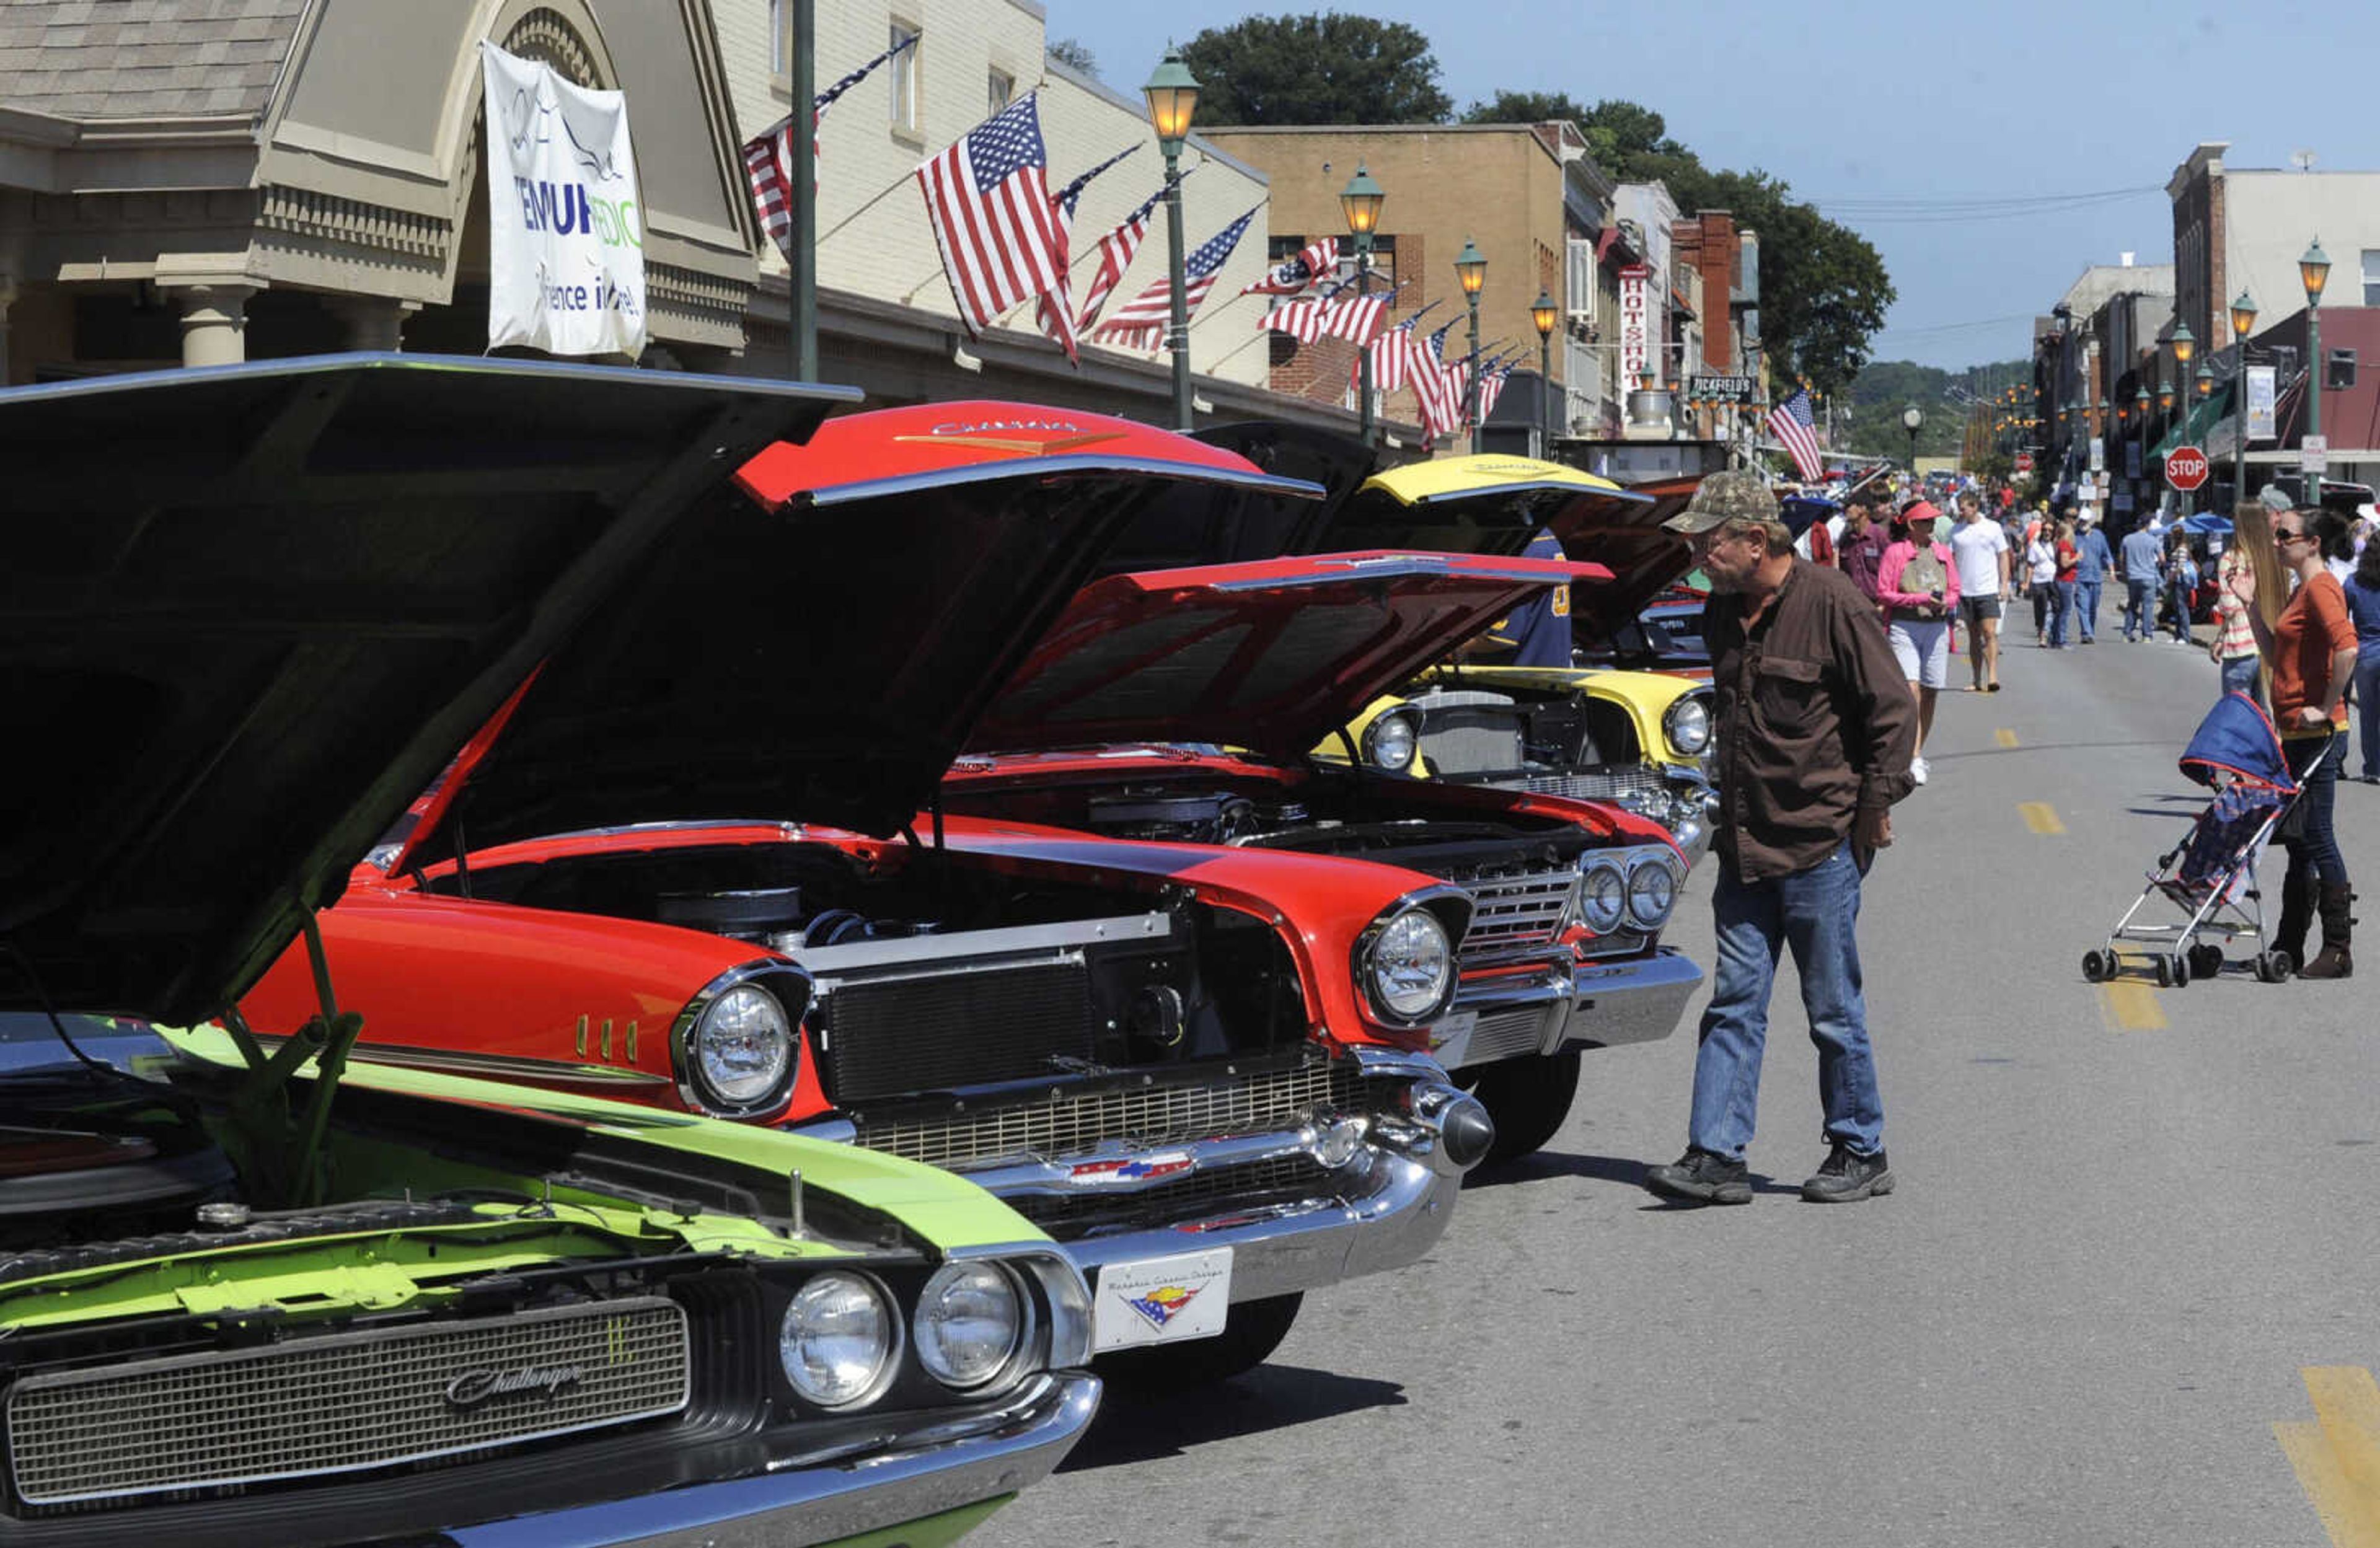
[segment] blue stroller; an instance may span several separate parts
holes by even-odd
[[[2139,942],[2174,949],[2152,950],[2152,966],[2159,986],[2184,986],[2193,978],[2211,978],[2222,970],[2228,943],[2245,935],[2257,944],[2252,965],[2260,982],[2285,981],[2298,965],[2269,947],[2256,870],[2259,854],[2299,797],[2301,787],[2288,767],[2277,732],[2262,707],[2242,693],[2226,695],[2202,722],[2179,763],[2182,774],[2216,792],[2181,841],[2159,859],[2142,893],[2109,934],[2105,948],[2085,953],[2082,968],[2087,981],[2112,980],[2122,971],[2117,942]],[[2188,919],[2180,925],[2133,923],[2152,896],[2163,896]]]

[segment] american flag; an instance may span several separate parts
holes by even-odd
[[[1171,278],[1150,284],[1095,331],[1094,336],[1126,347],[1155,350],[1164,343],[1164,333],[1170,325]],[[1264,207],[1260,203],[1195,249],[1185,263],[1184,326],[1215,285],[1217,276],[1255,216]]]
[[[1402,390],[1407,383],[1410,365],[1415,357],[1414,328],[1420,319],[1440,303],[1433,301],[1417,310],[1413,316],[1388,329],[1375,339],[1369,347],[1372,358],[1375,391],[1385,395]],[[1359,380],[1351,371],[1351,386],[1360,386]]]
[[[1286,333],[1306,344],[1327,337],[1343,338],[1363,346],[1378,334],[1392,296],[1388,291],[1376,295],[1324,300],[1298,300],[1270,308],[1259,326]]]
[[[1332,236],[1306,245],[1299,253],[1269,270],[1258,280],[1244,287],[1240,295],[1259,294],[1298,296],[1323,274],[1336,270],[1338,239]]]
[[[1107,297],[1113,292],[1134,258],[1152,219],[1154,210],[1168,189],[1161,182],[1160,187],[1098,243],[1099,269],[1090,284],[1075,324],[1078,332],[1093,326]]]
[[[1513,368],[1511,361],[1502,361],[1484,371],[1480,377],[1478,411],[1480,419],[1484,422],[1488,417],[1505,387]]]
[[[1811,396],[1807,388],[1801,388],[1769,410],[1767,426],[1790,454],[1800,478],[1807,481],[1822,478],[1825,461],[1815,435]]]
[[[962,139],[920,165],[916,173],[959,313],[972,333],[979,333],[1002,312],[1025,298],[1060,289],[1067,268],[1067,235],[1048,191],[1046,150],[1038,124],[1037,93],[1028,93],[970,130]]]
[[[1071,277],[1062,273],[1057,289],[1038,295],[1036,302],[1036,319],[1040,332],[1063,346],[1071,361],[1078,362],[1079,328],[1072,303]],[[1135,142],[1072,180],[1053,200],[1062,241],[1070,250],[1073,219],[1084,188],[1094,178],[1139,148]]]
[[[792,255],[792,201],[795,115],[790,115],[742,147],[747,179],[764,231],[773,239],[789,261]],[[812,157],[814,168],[820,153],[815,133],[823,110],[880,67],[917,42],[919,34],[913,33],[815,95],[810,122],[813,134]]]
[[[1443,358],[1443,339],[1459,320],[1451,320],[1429,335],[1424,345],[1414,347],[1408,369],[1425,438],[1433,440],[1460,427],[1463,405],[1466,362],[1449,364]]]

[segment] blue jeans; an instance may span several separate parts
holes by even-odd
[[[2360,654],[2354,671],[2354,685],[2362,761],[2362,774],[2367,779],[2380,776],[2380,647],[2365,646]]]
[[[2053,583],[2052,615],[2048,632],[2048,643],[2052,648],[2063,647],[2069,644],[2069,625],[2075,605],[2076,582],[2058,581]]]
[[[2080,629],[2080,638],[2084,642],[2094,642],[2104,581],[2096,577],[2076,582],[2077,620]]]
[[[2260,657],[2253,655],[2227,659],[2220,662],[2221,690],[2224,694],[2240,692],[2262,704],[2260,668]]]
[[[2122,623],[2123,634],[2128,640],[2145,636],[2154,632],[2154,623],[2147,611],[2155,582],[2127,579],[2127,594]]]
[[[1855,934],[1862,880],[1847,841],[1827,859],[1799,873],[1746,883],[1730,868],[1720,869],[1713,900],[1718,940],[1714,995],[1701,1020],[1690,1123],[1690,1143],[1728,1159],[1742,1159],[1754,1132],[1769,1000],[1781,946],[1791,945],[1819,1066],[1819,1085],[1828,1137],[1865,1156],[1882,1150],[1882,1106],[1866,1026]]]
[[[2173,611],[2174,637],[2179,641],[2187,642],[2190,637],[2191,622],[2190,589],[2178,576],[2168,582],[2168,601]]]
[[[2299,777],[2303,791],[2299,798],[2302,826],[2299,838],[2282,840],[2289,855],[2289,877],[2293,880],[2302,872],[2311,870],[2321,882],[2345,887],[2350,881],[2336,838],[2334,818],[2336,784],[2347,753],[2348,733],[2341,730],[2329,737],[2285,741],[2283,746],[2289,768]]]

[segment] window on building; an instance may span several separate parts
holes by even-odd
[[[996,114],[1009,105],[1014,95],[1015,79],[1011,73],[993,67],[989,75],[988,108],[989,114]]]
[[[888,47],[901,49],[885,66],[891,87],[890,120],[894,129],[911,133],[918,132],[920,117],[919,113],[917,70],[922,43],[901,50],[903,42],[918,35],[920,29],[917,23],[895,18],[891,22]]]
[[[2362,249],[2362,304],[2368,307],[2380,305],[2380,249]]]
[[[789,14],[791,0],[769,0],[768,11],[771,68],[773,75],[790,74],[790,41],[791,18]]]

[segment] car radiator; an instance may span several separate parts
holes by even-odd
[[[643,1298],[468,1320],[442,1319],[403,1328],[298,1337],[259,1348],[175,1356],[25,1377],[9,1389],[6,1409],[6,1446],[15,1495],[34,1510],[139,1503],[145,1498],[393,1467],[671,1415],[686,1409],[691,1388],[687,1314],[667,1299]]]

